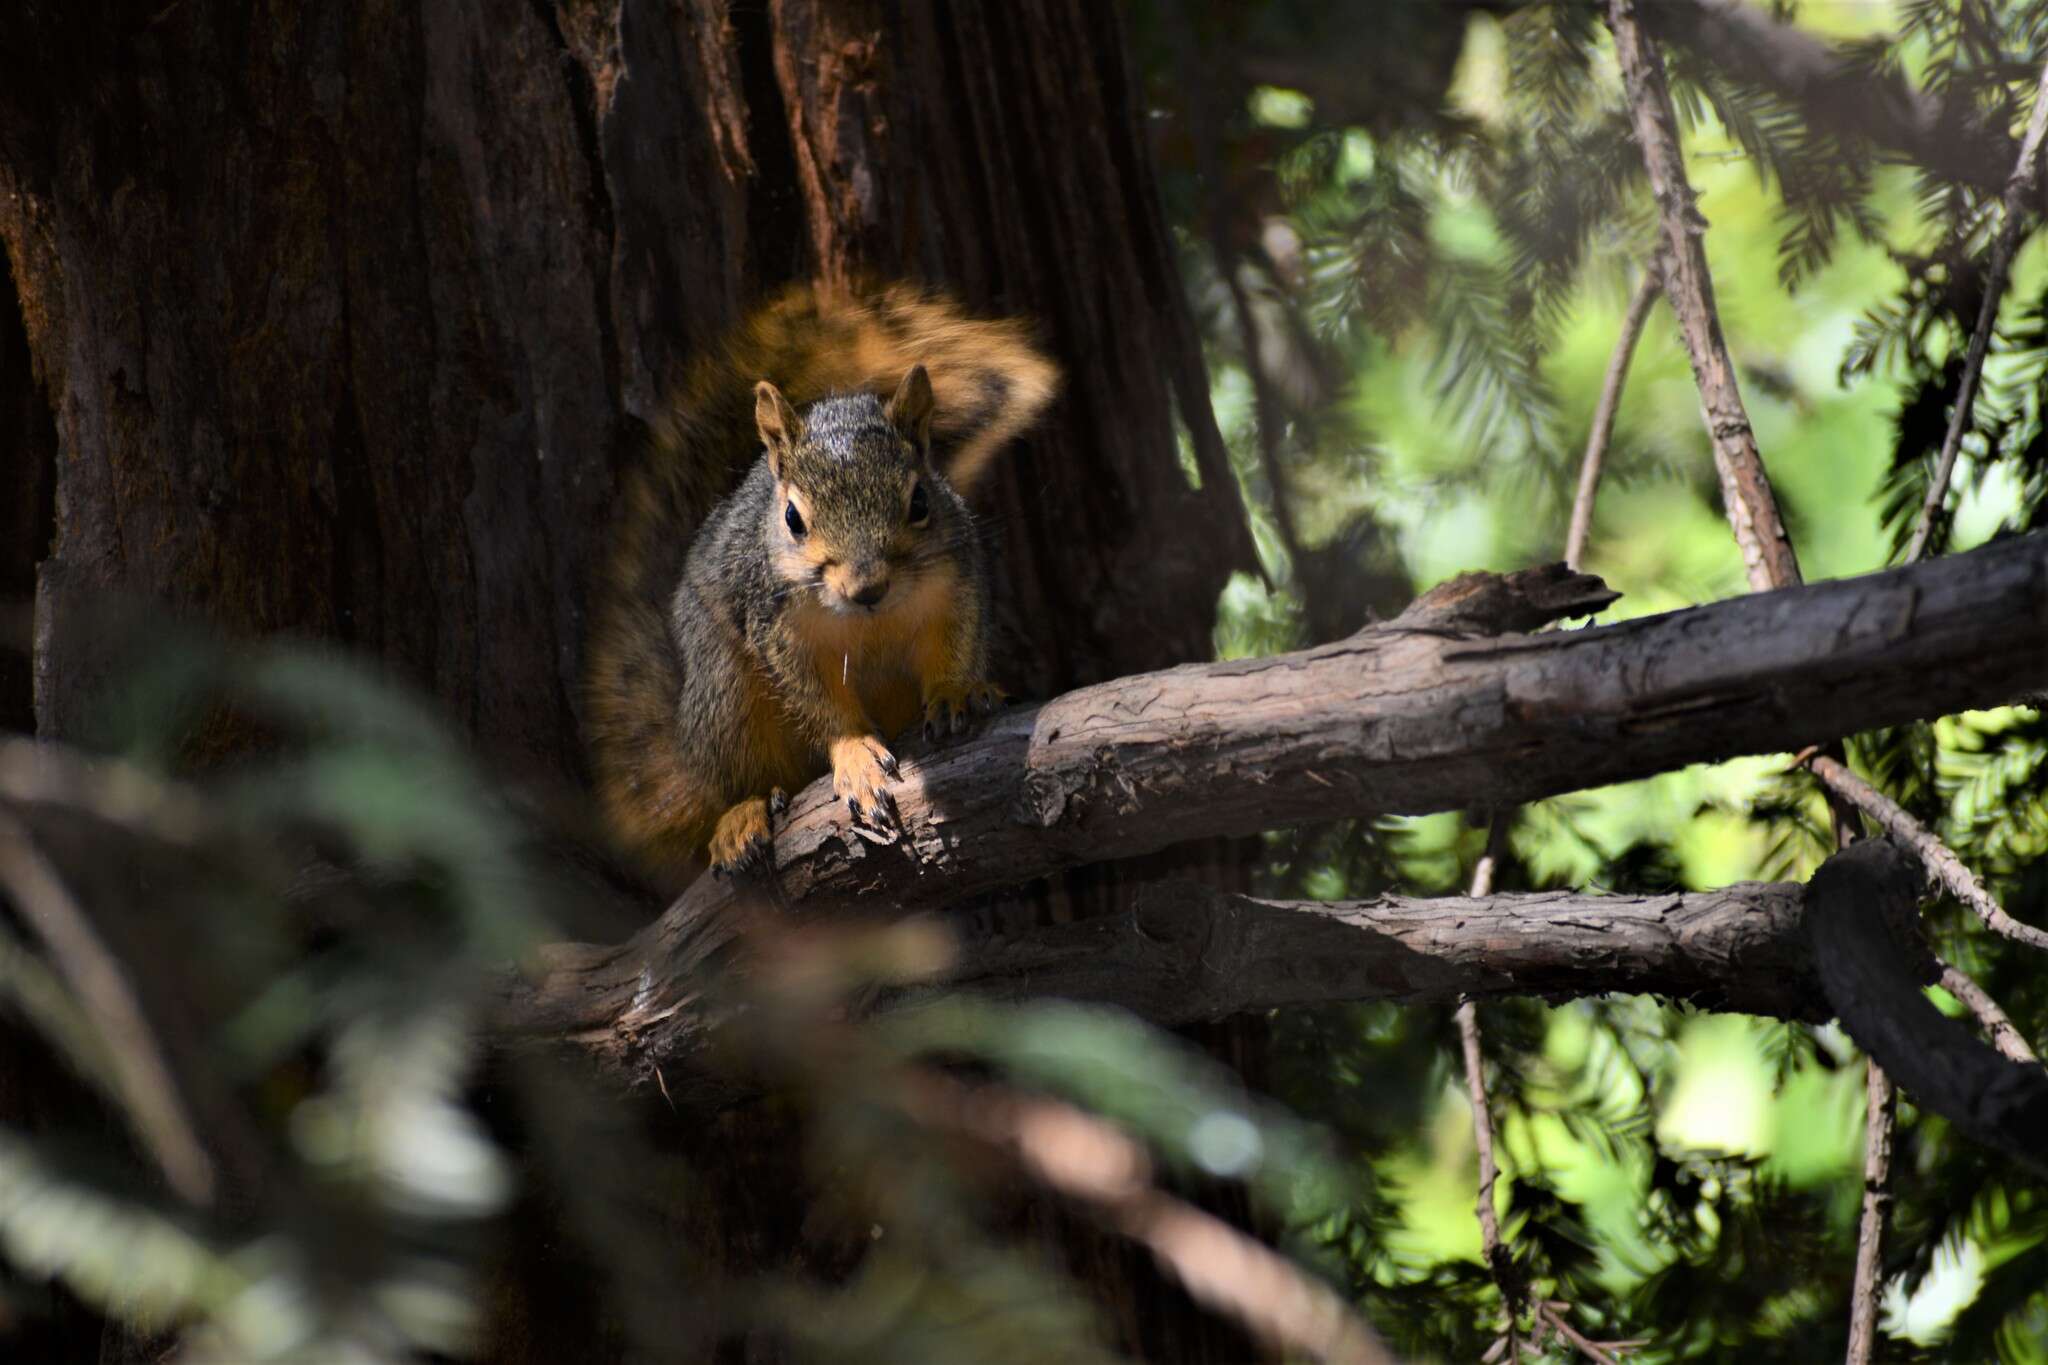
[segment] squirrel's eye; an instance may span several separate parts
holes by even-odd
[[[786,503],[784,520],[789,531],[793,537],[800,539],[806,534],[806,525],[793,500]]]
[[[909,499],[908,520],[912,525],[921,525],[929,519],[930,511],[927,493],[921,481],[914,485]]]

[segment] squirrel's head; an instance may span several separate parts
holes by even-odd
[[[776,386],[764,380],[756,386],[756,419],[777,493],[767,532],[772,561],[785,582],[815,591],[826,607],[849,613],[878,611],[924,568],[946,557],[947,545],[965,520],[961,504],[931,466],[928,437],[934,396],[924,366],[914,366],[885,403],[869,393],[832,396],[811,404],[800,416]]]

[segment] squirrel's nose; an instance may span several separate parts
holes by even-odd
[[[867,582],[849,595],[851,601],[862,606],[872,606],[880,602],[888,591],[889,583],[886,578],[878,578]]]

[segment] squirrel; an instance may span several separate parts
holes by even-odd
[[[892,738],[921,718],[928,738],[957,733],[1004,699],[987,677],[990,595],[982,547],[965,500],[997,453],[1051,402],[1061,377],[1018,321],[974,318],[945,296],[897,285],[842,293],[800,285],[767,304],[690,369],[675,401],[654,424],[649,457],[628,474],[608,572],[600,583],[587,671],[587,725],[601,806],[618,836],[664,879],[679,884],[703,858],[717,875],[765,871],[787,794],[829,771],[856,822],[894,829]]]

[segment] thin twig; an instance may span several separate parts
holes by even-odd
[[[1108,1223],[1142,1245],[1200,1301],[1236,1319],[1255,1334],[1283,1350],[1343,1365],[1394,1365],[1396,1358],[1341,1296],[1269,1248],[1216,1217],[1154,1187],[1145,1148],[1115,1125],[1059,1100],[1026,1094],[994,1083],[970,1087],[930,1071],[913,1072],[903,1092],[906,1108],[922,1122],[947,1126],[1011,1154],[1035,1179],[1061,1194],[1093,1207]]]
[[[1874,1059],[1867,1062],[1866,1091],[1866,1150],[1863,1194],[1846,1365],[1868,1365],[1875,1349],[1882,1284],[1882,1240],[1892,1199],[1890,1173],[1895,1111],[1895,1088]]]
[[[215,1184],[213,1165],[197,1135],[173,1077],[123,969],[20,821],[0,810],[0,881],[22,918],[43,943],[54,966],[86,1008],[106,1044],[108,1058],[125,1103],[120,1107],[177,1194],[196,1204],[211,1203]]]
[[[1662,262],[1653,253],[1633,291],[1613,347],[1593,419],[1583,460],[1564,550],[1564,563],[1575,572],[1580,571],[1591,527],[1596,497],[1623,389],[1635,348],[1653,303],[1662,286]]]
[[[1663,281],[1693,367],[1726,504],[1753,590],[1790,587],[1801,581],[1798,565],[1761,460],[1720,324],[1702,238],[1703,227],[1684,168],[1663,63],[1638,24],[1635,0],[1608,0],[1608,15],[1635,129],[1663,225],[1668,253]]]
[[[1473,999],[1463,1000],[1455,1013],[1461,1037],[1467,1093],[1471,1108],[1479,1171],[1477,1210],[1485,1258],[1498,1283],[1511,1318],[1520,1316],[1520,1287],[1514,1283],[1493,1200],[1499,1172],[1493,1147],[1490,1106],[1485,1087],[1480,1033]],[[1474,875],[1474,896],[1488,894],[1478,887],[1487,879]]]
[[[1914,852],[1933,880],[1971,909],[1994,933],[2036,949],[2048,950],[2048,933],[2020,922],[2005,912],[1964,863],[1936,834],[1836,758],[1817,753],[1805,756],[1804,763],[1824,785],[1874,818],[1891,835]]]
[[[1467,997],[1456,1010],[1479,1169],[1477,1208],[1484,1256],[1502,1296],[1505,1322],[1503,1338],[1511,1363],[1522,1358],[1518,1326],[1527,1294],[1501,1236],[1494,1198],[1499,1172],[1494,1151],[1490,1104],[1485,1088],[1480,1030],[1474,1001]],[[1585,450],[1564,553],[1566,568],[1579,572],[1620,398],[1638,339],[1662,282],[1661,253],[1653,253],[1632,295],[1610,357]],[[1506,814],[1497,814],[1490,823],[1487,844],[1474,868],[1470,894],[1474,899],[1490,895],[1508,821]],[[1598,1362],[1612,1361],[1596,1344],[1582,1337],[1549,1304],[1538,1304],[1537,1316]]]
[[[1703,226],[1685,173],[1662,63],[1637,23],[1635,0],[1609,0],[1608,13],[1634,122],[1671,251],[1664,282],[1691,359],[1723,489],[1726,510],[1753,592],[1797,587],[1802,577],[1743,405],[1717,313],[1702,238]],[[1882,1276],[1882,1244],[1890,1201],[1889,1170],[1894,1120],[1893,1087],[1873,1060],[1868,1065],[1865,1185],[1851,1313],[1849,1365],[1867,1365],[1874,1344]],[[1839,804],[1831,802],[1837,846],[1853,837],[1853,819]],[[1833,753],[1815,762],[1839,762]]]
[[[1518,1325],[1523,1312],[1531,1308],[1538,1323],[1549,1328],[1598,1365],[1621,1365],[1613,1351],[1641,1344],[1636,1341],[1599,1344],[1576,1330],[1565,1315],[1565,1306],[1549,1300],[1528,1304],[1527,1287],[1518,1274],[1500,1230],[1494,1199],[1499,1170],[1494,1149],[1490,1103],[1485,1086],[1480,1030],[1474,1001],[1466,999],[1455,1012],[1461,1039],[1467,1094],[1470,1103],[1479,1170],[1477,1210],[1485,1259],[1502,1296],[1506,1322],[1503,1336],[1510,1362],[1522,1359]],[[1506,816],[1496,816],[1490,824],[1487,846],[1475,866],[1469,895],[1475,899],[1490,896],[1507,826]]]
[[[1565,1315],[1567,1305],[1557,1301],[1544,1301],[1537,1305],[1538,1315],[1542,1322],[1597,1365],[1623,1365],[1615,1352],[1634,1348],[1647,1344],[1648,1338],[1636,1338],[1622,1341],[1596,1342],[1574,1328]]]
[[[1969,428],[1975,399],[2005,286],[2024,220],[2026,202],[2032,192],[2041,144],[2048,133],[2048,65],[2044,65],[2037,87],[2031,114],[2018,156],[2004,191],[2001,226],[1994,241],[1979,314],[1968,347],[1960,385],[1934,475],[1922,505],[1905,562],[1916,562],[1928,546],[1957,461],[1963,433]]]
[[[1519,1322],[1525,1307],[1525,1291],[1502,1237],[1494,1200],[1499,1171],[1494,1150],[1490,1104],[1485,1085],[1480,1031],[1474,1001],[1468,998],[1460,1003],[1455,1015],[1461,1039],[1466,1088],[1470,1104],[1479,1175],[1476,1206],[1484,1258],[1502,1297],[1509,1361],[1520,1361]],[[1506,817],[1497,815],[1490,823],[1487,844],[1475,866],[1469,894],[1475,898],[1491,895],[1498,853],[1505,831]]]
[[[2008,1059],[2025,1064],[2036,1063],[2038,1059],[2010,1018],[1984,988],[1951,963],[1939,963],[1939,985],[1969,1009],[1995,1048]]]

